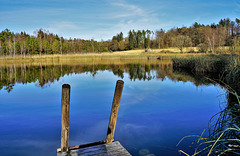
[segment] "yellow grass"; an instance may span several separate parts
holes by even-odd
[[[100,60],[109,59],[145,59],[151,57],[155,57],[155,58],[159,57],[170,58],[177,56],[184,57],[184,56],[199,55],[208,55],[204,53],[197,53],[197,47],[187,47],[183,49],[183,53],[181,53],[179,49],[175,47],[171,47],[173,48],[161,49],[152,49],[152,52],[145,52],[145,49],[130,50],[126,51],[113,52],[95,53],[75,54],[66,54],[60,55],[62,54],[46,55],[29,55],[31,56],[26,55],[25,57],[21,56],[10,57],[8,56],[0,57],[0,64],[4,63],[13,63],[22,62],[26,63],[33,62],[51,62],[69,60],[67,61],[73,60],[78,61],[76,60],[91,59],[97,60],[102,59]],[[224,47],[222,48],[226,48],[228,47]]]
[[[110,59],[100,58],[92,58],[74,59],[47,59],[47,61],[41,59],[32,61],[28,61],[16,60],[8,61],[4,62],[0,61],[0,67],[3,66],[16,66],[16,67],[24,65],[31,66],[58,65],[101,65],[116,65],[135,64],[172,64],[172,60],[163,60],[153,59],[149,59],[146,57],[147,58],[135,59],[128,59],[114,58]]]
[[[174,47],[169,47],[171,48],[157,49],[152,49],[152,52],[149,52],[153,54],[166,53],[180,53],[182,52],[178,49],[180,48]],[[117,54],[122,54],[122,53],[130,55],[134,55],[138,54],[145,53],[145,49],[140,49],[136,50],[132,50],[117,52],[113,52]],[[189,51],[193,52],[197,52],[198,50],[198,48],[196,47],[185,47],[184,49],[183,47],[183,52],[186,53],[191,52]]]

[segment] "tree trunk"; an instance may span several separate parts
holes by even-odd
[[[9,54],[11,57],[12,53],[11,49],[10,38],[9,40]]]
[[[2,56],[2,52],[1,45],[1,40],[0,42],[0,56]]]
[[[41,57],[42,49],[42,40],[40,36],[40,55]]]
[[[14,39],[14,58],[15,56],[16,51],[15,42],[15,37]]]
[[[214,55],[214,49],[215,39],[214,35],[212,35],[212,52]]]
[[[24,57],[25,57],[26,51],[26,47],[25,42],[24,40],[23,52]]]
[[[62,47],[62,41],[60,41],[61,47],[60,46],[61,50],[61,56],[63,54]]]

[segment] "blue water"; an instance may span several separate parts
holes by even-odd
[[[9,94],[5,89],[0,90],[0,155],[13,156],[24,155],[28,156],[37,155],[45,156],[56,155],[56,149],[60,147],[61,119],[61,85],[67,83],[71,85],[70,109],[70,146],[104,140],[106,136],[111,107],[116,81],[121,78],[106,70],[107,71],[98,71],[94,77],[87,73],[66,75],[62,77],[57,81],[42,88],[38,86],[38,82],[24,84],[16,83],[11,92]],[[192,82],[173,81],[166,77],[164,80],[155,78],[149,81],[137,80],[131,81],[128,73],[124,73],[123,81],[125,82],[121,101],[115,134],[115,140],[119,141],[132,155],[145,155],[149,154],[158,155],[178,155],[178,150],[180,149],[190,154],[194,151],[187,147],[197,138],[189,138],[185,140],[177,147],[176,146],[182,137],[189,135],[200,135],[207,126],[209,120],[215,113],[219,112],[219,100],[218,96],[223,92],[217,86],[211,85],[206,86],[204,85],[196,87]]]

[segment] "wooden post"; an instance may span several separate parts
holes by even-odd
[[[113,100],[112,105],[111,113],[109,123],[107,134],[106,141],[106,143],[110,143],[114,141],[114,135],[115,129],[118,113],[121,97],[124,84],[124,81],[120,80],[118,80],[116,84],[114,96]]]
[[[61,151],[64,152],[68,151],[69,141],[69,111],[70,95],[70,85],[66,84],[62,85],[62,92],[61,109]]]

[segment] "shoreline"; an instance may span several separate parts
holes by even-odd
[[[169,52],[161,52],[167,49],[155,49],[154,48],[152,52],[144,52],[144,49],[140,49],[138,50],[120,51],[114,52],[94,53],[84,53],[78,54],[80,53],[72,54],[48,54],[38,55],[40,54],[34,55],[25,55],[27,56],[16,55],[15,57],[7,56],[0,56],[0,64],[11,63],[27,63],[36,62],[61,61],[82,60],[104,60],[125,59],[156,59],[165,60],[165,59],[169,60],[176,57],[200,56],[218,55],[222,55],[227,54],[227,55],[234,54],[229,52],[227,53],[215,54],[209,53],[189,52],[182,52],[184,53],[177,52],[171,51],[173,52],[167,51]],[[236,53],[234,53],[238,55],[240,54]]]

